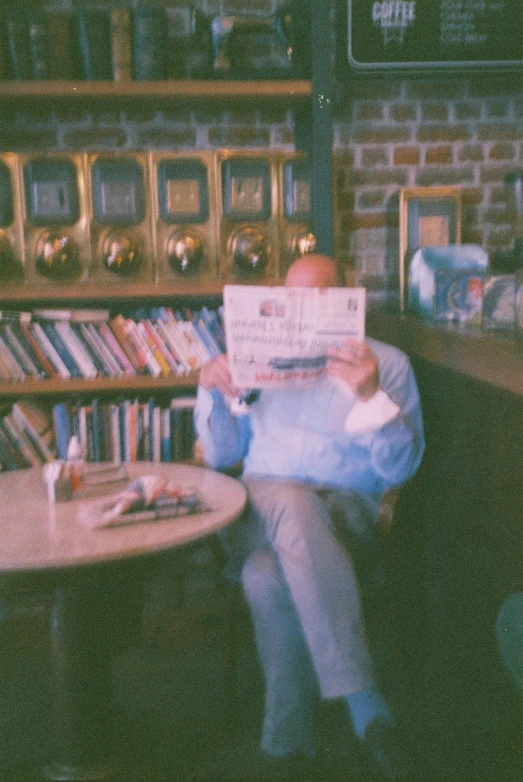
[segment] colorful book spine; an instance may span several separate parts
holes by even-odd
[[[24,372],[27,376],[32,376],[38,378],[45,376],[42,369],[36,365],[15,332],[15,324],[6,324],[2,330],[2,335],[13,356],[22,368]]]
[[[41,346],[45,354],[54,367],[57,373],[64,379],[69,379],[71,376],[71,372],[63,360],[51,341],[40,323],[36,322],[32,324],[31,329],[33,334]]]
[[[62,322],[58,321],[54,324],[56,331],[61,338],[66,348],[81,371],[82,375],[85,379],[93,379],[97,377],[98,371],[91,358],[79,339],[71,327],[70,323],[66,321]]]
[[[66,346],[57,331],[54,323],[43,323],[42,327],[49,340],[50,341],[69,371],[71,377],[81,378],[83,375],[81,369],[70,354]]]
[[[81,8],[77,10],[79,48],[83,79],[89,80],[113,80],[111,41],[110,16],[108,10],[99,8]]]
[[[52,412],[53,424],[56,446],[59,459],[66,460],[68,448],[72,432],[70,412],[67,402],[59,402],[53,405]]]
[[[101,323],[94,326],[102,341],[106,344],[108,349],[121,367],[123,373],[128,376],[133,376],[137,373],[128,357],[117,340],[111,329],[107,323]]]
[[[0,336],[0,355],[9,372],[11,381],[20,381],[25,380],[26,374],[13,355],[1,335]]]
[[[30,442],[42,463],[54,460],[54,454],[44,439],[40,435],[26,415],[21,405],[15,402],[12,407],[12,416],[14,421]]]
[[[116,7],[111,9],[110,13],[111,31],[111,49],[113,78],[115,82],[128,81],[132,79],[132,55],[131,32],[131,12],[129,8],[123,7]]]
[[[161,462],[171,462],[171,412],[169,408],[165,408],[160,410],[160,458]]]
[[[41,464],[40,457],[23,431],[17,424],[12,415],[8,413],[3,419],[4,427],[8,435],[15,446],[19,451],[29,466],[35,467]]]
[[[120,347],[123,352],[132,366],[135,374],[139,374],[143,371],[143,367],[134,349],[131,345],[128,338],[125,319],[122,314],[118,314],[109,321],[109,327]]]
[[[108,364],[106,358],[101,352],[99,346],[93,337],[92,333],[88,330],[87,326],[92,324],[79,323],[81,324],[70,324],[73,330],[81,340],[83,345],[87,350],[99,374],[106,377],[114,377],[114,373]]]
[[[20,328],[24,335],[27,342],[31,347],[34,354],[37,357],[40,364],[43,368],[47,377],[52,377],[58,374],[56,370],[45,354],[43,350],[31,331],[31,324],[27,323],[21,323]]]
[[[135,80],[165,80],[166,67],[166,20],[163,8],[156,6],[143,6],[133,9],[133,50],[134,76]]]

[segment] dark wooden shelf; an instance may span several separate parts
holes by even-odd
[[[164,81],[102,81],[8,81],[0,82],[0,98],[20,99],[25,98],[58,99],[68,101],[85,98],[170,98],[212,100],[255,99],[279,100],[283,98],[301,100],[310,98],[312,94],[312,81],[304,79],[283,79],[279,80],[194,80]]]
[[[90,380],[82,378],[72,378],[67,380],[57,377],[46,379],[27,378],[22,381],[14,381],[0,382],[0,397],[8,397],[59,395],[102,393],[118,394],[120,392],[137,391],[145,391],[156,392],[164,390],[192,389],[197,385],[198,377],[197,372],[183,376],[168,375],[155,378],[149,375],[140,375],[119,378],[109,377],[101,377]]]

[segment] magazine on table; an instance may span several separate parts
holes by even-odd
[[[366,288],[303,288],[259,286],[225,285],[224,290],[224,318],[229,364],[234,384],[240,388],[276,388],[296,382],[311,381],[326,374],[326,350],[341,344],[347,338],[363,340],[365,333]]]

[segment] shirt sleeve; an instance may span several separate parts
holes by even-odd
[[[364,402],[360,400],[356,400],[345,421],[344,429],[349,434],[355,434],[374,431],[384,426],[395,418],[400,413],[400,406],[394,402],[383,389],[379,389],[370,400]]]
[[[194,417],[195,428],[204,455],[205,463],[215,469],[225,469],[233,466],[243,458],[247,451],[250,435],[250,427],[248,416],[238,418],[232,415],[226,401],[223,396],[217,389],[207,390],[199,386],[197,392],[197,399]]]

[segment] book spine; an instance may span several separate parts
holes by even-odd
[[[152,427],[153,436],[152,441],[153,446],[152,451],[152,461],[156,463],[161,462],[161,410],[159,406],[155,405],[153,410]]]
[[[4,427],[15,446],[23,456],[29,466],[35,467],[42,463],[39,456],[24,433],[16,423],[11,413],[3,418]]]
[[[156,362],[162,375],[167,376],[171,373],[171,367],[160,349],[152,333],[152,328],[147,321],[140,321],[137,325],[139,331]]]
[[[111,8],[110,14],[111,22],[111,39],[112,69],[114,81],[129,81],[132,77],[132,58],[131,35],[131,14],[130,9],[122,7]]]
[[[112,460],[115,464],[120,464],[122,460],[121,453],[120,421],[119,409],[118,404],[110,404],[110,420],[111,436],[112,450],[111,454]]]
[[[130,343],[134,349],[143,371],[149,372],[153,377],[157,377],[161,374],[161,370],[153,356],[141,334],[135,321],[128,317],[125,323],[126,333]]]
[[[6,29],[9,55],[10,71],[13,79],[18,80],[31,80],[33,77],[31,57],[29,45],[29,35],[27,19],[23,9],[17,8],[11,6],[5,10]]]
[[[81,369],[76,363],[68,351],[60,336],[56,330],[54,323],[43,323],[42,327],[50,341],[69,371],[71,376],[78,378],[83,377]]]
[[[101,422],[100,417],[99,401],[97,399],[93,399],[91,406],[92,411],[91,413],[93,448],[93,461],[98,462],[101,460],[101,435],[100,426]]]
[[[166,36],[166,21],[163,9],[159,7],[153,7],[139,6],[133,10],[133,45],[134,79],[139,80],[165,80]]]
[[[51,341],[48,337],[40,323],[32,323],[32,331],[42,348],[44,352],[55,368],[56,372],[64,379],[68,379],[72,376],[66,364],[62,360]]]
[[[106,377],[113,377],[114,373],[109,366],[98,345],[90,331],[88,330],[87,326],[92,324],[81,323],[77,324],[71,324],[73,330],[81,340],[84,346],[88,351],[92,361],[96,367],[99,374]]]
[[[25,337],[27,343],[31,345],[34,354],[38,359],[45,372],[48,377],[52,377],[58,374],[56,370],[48,359],[37,340],[34,336],[31,330],[30,324],[25,323],[21,323],[20,327]]]
[[[107,323],[101,323],[94,326],[103,342],[107,345],[108,350],[119,364],[124,374],[128,376],[134,376],[136,372],[133,366],[117,340],[114,334]]]
[[[122,314],[118,314],[109,321],[108,326],[118,344],[132,366],[135,374],[141,373],[142,369],[139,360],[129,342],[126,331],[125,324],[125,320]]]
[[[80,8],[77,12],[79,45],[83,75],[86,80],[112,80],[112,62],[110,20],[109,12],[104,9],[89,8]]]
[[[6,324],[2,331],[4,341],[10,349],[11,353],[26,375],[36,377],[42,377],[42,372],[31,359],[29,355],[15,333],[13,326],[15,324]]]
[[[32,425],[18,403],[14,403],[12,407],[12,413],[13,419],[21,430],[23,431],[36,451],[41,462],[47,462],[54,460],[54,455],[43,438],[39,434]]]
[[[181,332],[179,328],[179,324],[174,320],[170,320],[166,325],[167,330],[184,367],[184,374],[194,371],[196,367],[196,359],[190,354],[185,337]]]
[[[83,378],[92,379],[98,374],[91,361],[86,358],[85,353],[80,350],[73,337],[68,323],[59,321],[54,324],[47,324],[54,328],[57,335],[62,341],[65,349],[78,368]]]
[[[156,320],[155,327],[160,338],[161,338],[166,349],[170,354],[174,367],[173,372],[177,375],[181,375],[184,373],[185,369],[179,353],[176,349],[172,341],[171,336],[168,331],[165,323],[160,320]]]
[[[25,380],[26,374],[16,360],[1,335],[0,337],[0,354],[5,365],[7,367],[10,374],[10,379],[14,381],[20,381]]]
[[[52,47],[53,49],[53,43],[48,37],[46,13],[40,9],[29,9],[28,14],[28,30],[30,50],[32,65],[32,75],[34,80],[45,80],[50,78],[50,65],[49,54]]]
[[[66,460],[69,443],[72,431],[71,426],[71,421],[69,407],[66,402],[59,402],[53,405],[52,411],[53,425],[57,450],[59,459]]]
[[[19,469],[31,466],[23,454],[18,445],[9,431],[9,426],[6,420],[6,416],[3,416],[0,422],[0,428],[5,439],[6,453],[8,453],[13,465],[12,469]]]
[[[47,30],[49,54],[49,79],[54,80],[73,80],[77,76],[73,23],[74,17],[71,11],[57,11],[47,10]]]
[[[93,323],[81,323],[80,328],[86,340],[90,340],[93,350],[97,350],[98,355],[105,368],[105,372],[108,376],[121,377],[124,373],[118,362],[105,343],[96,329]]]
[[[161,425],[161,433],[160,456],[162,462],[171,462],[171,412],[169,408],[161,409],[160,415],[161,417],[160,427]]]
[[[103,365],[101,369],[98,367],[93,357],[89,348],[89,343],[82,340],[80,333],[76,329],[74,324],[68,322],[61,324],[61,331],[68,339],[72,349],[76,350],[78,357],[83,363],[85,376],[89,378],[97,377],[100,371],[103,373]]]

